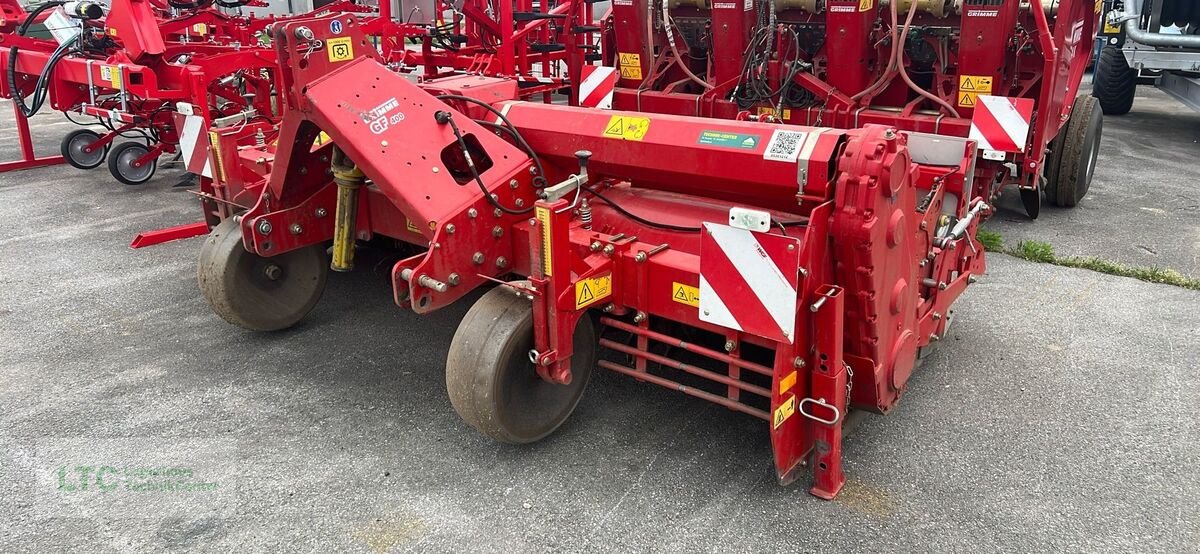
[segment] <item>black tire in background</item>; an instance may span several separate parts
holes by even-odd
[[[1127,113],[1132,109],[1137,82],[1137,72],[1130,68],[1121,50],[1114,46],[1106,46],[1102,49],[1093,78],[1093,94],[1098,100],[1105,115],[1122,115]]]
[[[1089,96],[1079,96],[1075,100],[1071,116],[1066,125],[1060,132],[1062,136],[1061,153],[1055,156],[1058,160],[1058,165],[1054,180],[1047,185],[1047,198],[1055,205],[1061,207],[1074,207],[1086,195],[1092,180],[1100,146],[1103,127],[1103,112],[1097,98]],[[1055,143],[1059,142],[1056,136]]]

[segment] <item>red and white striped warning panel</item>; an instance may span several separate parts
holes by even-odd
[[[582,67],[582,74],[579,92],[579,101],[581,106],[605,109],[611,109],[614,91],[618,76],[617,68],[602,66],[588,66]]]
[[[700,254],[699,320],[789,344],[794,341],[799,267],[799,244],[796,238],[755,232],[716,223],[704,223]]]
[[[976,141],[979,149],[1006,152],[1022,152],[1026,147],[1034,105],[1034,99],[979,95],[974,109],[969,138]]]
[[[176,127],[179,131],[179,148],[187,171],[196,174],[209,178],[213,177],[209,153],[209,143],[206,125],[202,116],[194,115],[190,106],[180,102],[176,107],[180,110],[174,115]]]

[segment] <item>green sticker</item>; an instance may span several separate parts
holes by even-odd
[[[756,135],[733,133],[718,131],[702,131],[697,144],[725,147],[730,148],[753,149],[757,147],[761,141],[760,136]]]

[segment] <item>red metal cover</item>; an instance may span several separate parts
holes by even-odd
[[[794,342],[799,264],[799,240],[790,237],[750,231],[721,224],[704,223],[700,254],[700,320],[788,344]]]

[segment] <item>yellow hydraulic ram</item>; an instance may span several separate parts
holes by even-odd
[[[359,191],[365,180],[365,174],[335,146],[333,150],[331,166],[335,183],[338,186],[334,227],[331,269],[340,272],[347,272],[353,270],[355,249],[355,232]]]

